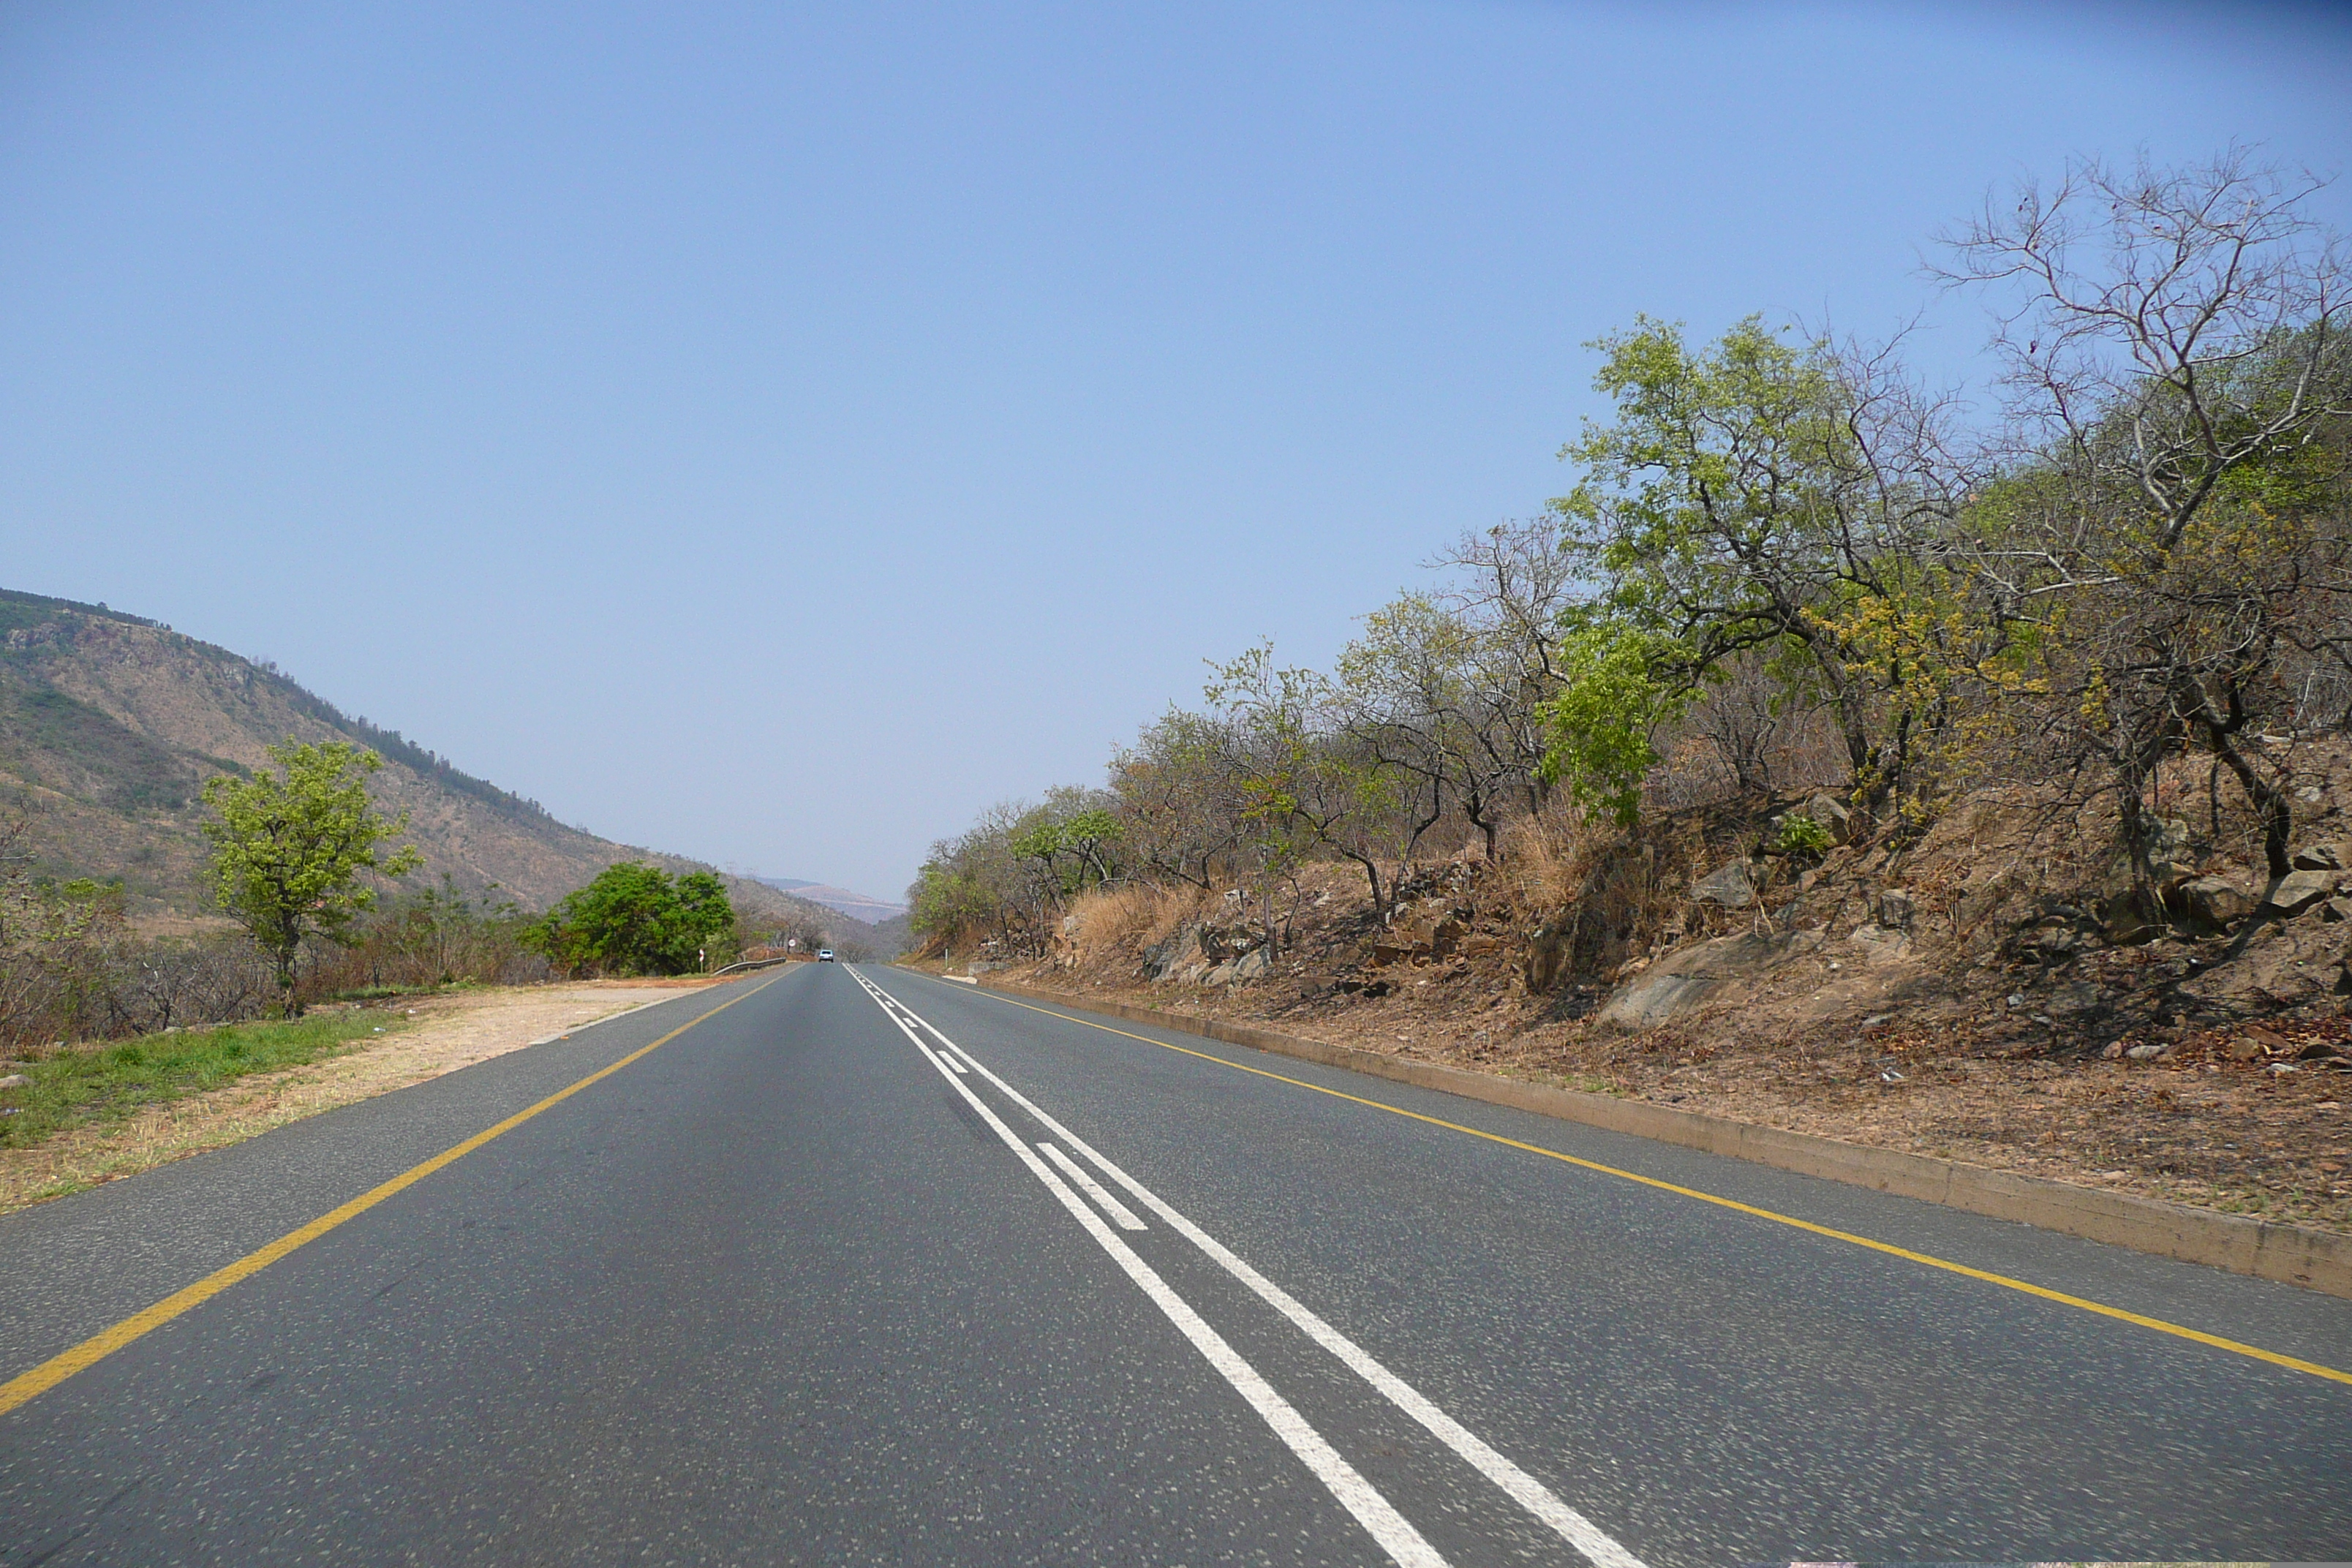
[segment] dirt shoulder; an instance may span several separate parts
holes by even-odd
[[[1677,1107],[1730,1119],[2225,1212],[2352,1234],[2352,1137],[2347,1130],[2352,1072],[2269,1070],[2284,1051],[2245,1057],[2249,1036],[2232,1029],[2182,1039],[2164,1060],[2011,1058],[1976,1054],[1964,1034],[1878,1022],[1849,1035],[1758,1040],[1722,1019],[1703,1018],[1630,1036],[1544,1015],[1550,1009],[1465,967],[1405,968],[1401,994],[1381,998],[1171,984],[1124,984],[1023,966],[1006,976],[1065,993],[1230,1020],[1396,1057]],[[2294,1028],[2294,1036],[2345,1037],[2352,1022],[2340,1017]]]
[[[415,1021],[382,1043],[282,1072],[251,1075],[222,1089],[144,1110],[128,1118],[68,1131],[30,1148],[0,1151],[0,1215],[187,1156],[239,1142],[278,1126],[367,1098],[402,1089],[709,982],[698,980],[593,982],[486,990],[429,996],[391,1005]]]

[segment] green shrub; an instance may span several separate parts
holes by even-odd
[[[524,943],[571,973],[677,974],[722,964],[735,951],[735,916],[719,879],[704,870],[674,879],[656,867],[628,861],[610,866],[590,884],[569,894],[521,933]]]
[[[1827,828],[1810,816],[1800,812],[1792,812],[1780,819],[1778,830],[1768,847],[1769,852],[1786,856],[1816,857],[1826,853],[1835,842]]]

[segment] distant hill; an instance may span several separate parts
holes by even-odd
[[[886,957],[895,957],[912,949],[915,944],[908,915],[903,913],[874,924],[872,940],[880,954]]]
[[[542,909],[618,859],[644,859],[678,870],[705,868],[683,858],[616,843],[558,821],[537,804],[467,773],[404,736],[347,715],[274,668],[173,632],[167,625],[96,605],[0,589],[0,809],[30,808],[37,868],[51,874],[121,879],[140,910],[203,912],[199,791],[205,779],[223,772],[247,775],[269,764],[265,747],[292,736],[304,742],[349,741],[375,750],[386,762],[370,787],[380,805],[410,814],[409,837],[425,856],[424,879],[447,873],[468,890],[496,885],[527,908]],[[741,878],[726,878],[732,900],[744,913],[804,917],[828,924],[838,944],[898,950],[851,913]]]
[[[770,888],[790,892],[793,896],[833,909],[870,925],[878,925],[907,914],[906,907],[830,885],[782,879],[761,878],[755,879]]]

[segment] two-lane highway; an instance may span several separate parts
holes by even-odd
[[[1829,1556],[1942,1561],[2037,1556],[2343,1557],[2352,1531],[2351,1304],[1127,1025],[1072,1016],[895,971],[813,965],[681,1000],[0,1223],[0,1563],[267,1562],[1697,1563]]]

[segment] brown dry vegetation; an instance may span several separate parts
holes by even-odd
[[[1253,1022],[1330,1041],[2268,1218],[2352,1231],[2352,1152],[2341,1103],[2352,1089],[2352,1021],[2346,1014],[2347,905],[2319,901],[2293,918],[2239,919],[2231,930],[2133,931],[2100,921],[2101,893],[2116,885],[2113,823],[2050,792],[2007,786],[1967,795],[1916,844],[1763,860],[1760,900],[1740,910],[1693,900],[1692,882],[1751,849],[1795,799],[1706,804],[1659,814],[1638,837],[1538,819],[1517,825],[1497,863],[1474,854],[1408,875],[1394,912],[1375,916],[1360,876],[1335,865],[1308,866],[1278,900],[1279,955],[1255,958],[1265,912],[1248,889],[1122,885],[1073,900],[1049,955],[1018,971],[1036,984]],[[2163,782],[2158,803],[2199,816],[2181,869],[2261,892],[2259,823],[2183,759]],[[2352,746],[2332,739],[2296,747],[2306,844],[2352,840]]]

